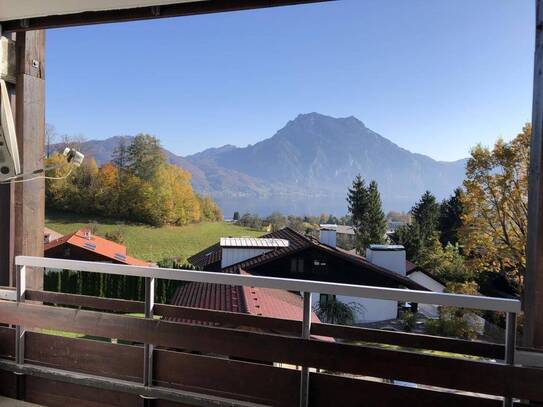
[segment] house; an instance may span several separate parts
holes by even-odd
[[[335,229],[322,229],[320,239],[305,236],[287,227],[258,238],[223,238],[214,245],[189,258],[189,262],[201,270],[231,273],[237,273],[340,283],[411,289],[426,290],[423,286],[405,275],[405,252],[400,246],[388,251],[384,245],[381,252],[372,256],[371,260],[336,247],[335,242]],[[352,305],[355,312],[355,323],[366,323],[397,318],[398,303],[394,301],[340,297],[336,297],[339,301]],[[332,299],[329,295],[313,293],[313,305],[322,304]],[[390,266],[389,258],[393,259],[399,266]]]
[[[63,235],[49,228],[45,227],[44,228],[44,244],[46,244],[50,242],[51,241],[61,238]]]
[[[142,266],[149,266],[148,262],[127,255],[127,251],[126,246],[116,243],[95,235],[88,229],[82,229],[72,233],[46,242],[44,248],[44,253],[45,257],[87,261],[104,262],[129,265]],[[50,238],[53,235],[49,234]]]
[[[430,291],[439,292],[444,292],[446,283],[431,273],[419,267],[415,264],[409,261],[406,261],[406,276],[421,285]],[[431,304],[418,304],[418,311],[424,315],[431,318],[435,318],[439,316],[439,306]]]

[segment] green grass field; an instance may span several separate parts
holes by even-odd
[[[112,219],[103,219],[96,217],[56,212],[51,212],[46,215],[46,226],[62,234],[67,234],[89,225],[91,221],[97,224],[97,235],[103,236],[108,232],[122,230],[129,255],[142,259],[152,261],[157,261],[167,257],[181,257],[186,258],[218,241],[220,237],[231,236],[250,236],[255,237],[264,234],[264,232],[250,229],[223,222],[193,224],[180,227],[168,226],[160,228],[138,224],[124,224]]]

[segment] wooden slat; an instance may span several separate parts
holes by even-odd
[[[15,329],[6,327],[0,327],[0,358],[6,358],[13,359],[15,354]]]
[[[26,292],[26,299],[41,302],[72,306],[77,306],[99,310],[130,313],[144,313],[144,302],[110,298],[105,298],[75,294],[60,293],[48,291],[28,290]]]
[[[388,378],[456,389],[539,400],[543,399],[543,389],[535,383],[543,383],[543,369],[523,368],[499,364],[430,356],[409,352],[395,351],[359,346],[309,340],[291,337],[202,326],[190,325],[116,315],[23,303],[17,304],[0,300],[0,314],[4,322],[29,326],[79,332],[91,335],[114,337],[170,347],[225,355],[252,360],[289,363],[334,371]]]
[[[155,376],[157,385],[162,386],[280,406],[297,405],[299,377],[298,371],[257,364],[213,357],[161,350],[157,350],[155,358]],[[27,362],[58,368],[86,372],[122,379],[141,378],[142,364],[142,348],[81,339],[66,338],[31,332],[27,338]],[[487,400],[432,391],[404,387],[328,375],[313,374],[311,380],[311,405],[343,405],[352,404],[364,393],[364,402],[396,404],[400,401],[420,405],[496,405]],[[96,400],[109,405],[111,400],[122,400],[124,397],[112,397],[111,392],[97,390],[99,394],[87,399],[88,390],[84,388],[75,393],[60,391],[56,382],[41,379],[30,381],[27,386],[34,401],[42,404],[52,389],[56,389],[52,399],[59,403],[70,402],[80,405],[81,400],[92,405]]]
[[[25,362],[35,364],[109,377],[130,381],[141,382],[143,369],[143,349],[138,346],[133,346],[94,340],[68,338],[27,331],[25,347]]]
[[[503,345],[475,341],[471,341],[441,337],[419,334],[397,332],[381,330],[338,325],[324,324],[312,324],[311,333],[314,335],[324,336],[375,343],[391,344],[406,347],[442,351],[466,355],[474,355],[488,358],[499,359],[503,359],[505,350]]]
[[[185,307],[163,304],[154,304],[154,315],[177,319],[212,322],[222,326],[259,328],[274,332],[289,333],[297,335],[301,332],[301,323],[297,321],[286,320],[277,318],[271,318],[239,313]],[[27,290],[26,295],[27,299],[40,302],[83,307],[98,310],[129,313],[144,313],[144,303],[139,301],[107,298],[74,294],[59,293],[47,291]]]
[[[369,342],[390,344],[399,346],[434,350],[499,359],[503,359],[504,351],[503,345],[431,336],[427,335],[403,333],[364,328],[317,323],[312,325],[311,331],[313,335]],[[194,321],[203,321],[212,322],[227,327],[235,327],[256,328],[271,332],[284,333],[299,336],[301,332],[301,322],[288,320],[221,311],[217,311],[161,304],[155,304],[154,314],[168,318],[173,318]],[[27,290],[27,298],[35,301],[119,312],[143,312],[144,302],[135,301],[42,291]]]
[[[60,382],[37,377],[26,376],[26,400],[38,404],[46,405],[52,407],[125,407],[143,406],[142,400],[139,396],[131,394],[67,383]]]
[[[128,9],[101,11],[33,18],[27,19],[24,23],[20,20],[14,20],[2,22],[2,26],[5,31],[19,31],[56,28],[83,25],[142,20],[149,19],[195,15],[231,11],[235,11],[278,6],[321,2],[333,0],[210,0],[206,1],[197,1],[193,3],[185,3],[166,5],[155,7],[143,7]]]
[[[312,373],[310,377],[310,406],[316,407],[360,405],[371,406],[401,406],[432,407],[436,406],[445,407],[449,406],[454,407],[460,406],[465,407],[497,407],[502,405],[502,401],[472,396],[449,393],[433,390],[428,390],[391,384],[324,374]]]
[[[240,399],[275,406],[295,406],[298,402],[300,376],[298,371],[291,369],[286,369],[260,364],[199,355],[162,350],[158,350],[155,354],[155,378],[158,385],[183,389],[188,391],[209,393],[219,396]]]

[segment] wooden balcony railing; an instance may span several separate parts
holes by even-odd
[[[515,319],[520,307],[519,301],[491,298],[247,276],[26,257],[16,259],[19,277],[16,291],[0,290],[0,323],[9,325],[0,328],[0,394],[48,405],[115,406],[152,405],[159,406],[182,405],[276,405],[280,406],[379,405],[511,405],[515,400],[543,402],[543,369],[515,364]],[[310,292],[377,298],[508,312],[508,332],[506,345],[317,323],[309,324]],[[304,292],[305,308],[303,322],[153,303],[153,286],[156,278],[285,289]],[[25,267],[43,267],[146,277],[146,302],[141,302],[24,289]],[[74,332],[87,338],[60,337],[43,330]],[[201,322],[191,324],[155,319],[155,315]],[[336,341],[313,340],[310,335],[333,337]],[[143,318],[121,314],[134,312],[146,314]],[[449,353],[428,354],[427,349]],[[465,357],[450,357],[452,353]]]

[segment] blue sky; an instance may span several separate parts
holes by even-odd
[[[531,117],[534,0],[342,0],[337,2],[160,20],[53,30],[47,32],[47,120],[62,134],[82,134],[89,139],[101,139],[122,134],[150,133],[159,137],[166,148],[183,155],[228,143],[243,146],[269,137],[299,113],[316,112],[339,117],[355,115],[370,128],[405,148],[443,161],[464,158],[475,143],[492,144],[497,137],[512,138]]]

